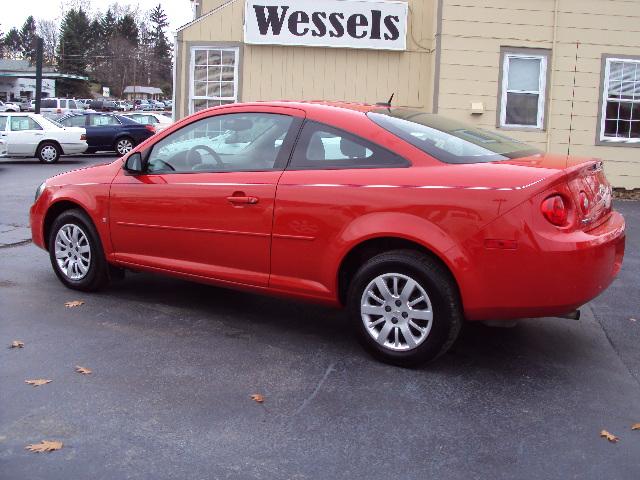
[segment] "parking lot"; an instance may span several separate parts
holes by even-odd
[[[522,478],[637,479],[640,475],[640,430],[630,430],[640,416],[640,202],[620,201],[615,205],[627,219],[627,251],[622,272],[607,292],[583,308],[581,321],[551,318],[521,321],[514,329],[467,325],[451,351],[434,363],[413,371],[379,364],[362,351],[351,334],[342,311],[201,285],[142,273],[128,273],[126,279],[95,295],[67,290],[54,276],[46,253],[29,243],[28,211],[38,184],[53,174],[117,158],[87,155],[64,158],[56,165],[43,165],[36,160],[0,159],[0,345],[0,434],[0,477],[38,479],[210,479],[328,479]],[[46,439],[64,442],[62,450],[46,454],[32,454],[23,447]],[[52,379],[52,383],[32,388],[25,379]],[[603,428],[620,438],[616,444],[599,437]],[[82,376],[73,370],[80,364],[94,373]],[[80,307],[65,308],[65,301],[84,300]],[[24,341],[24,349],[8,348],[13,340]],[[264,403],[252,401],[252,394],[264,395]]]

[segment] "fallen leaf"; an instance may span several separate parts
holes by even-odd
[[[92,372],[93,371],[85,367],[77,366],[76,367],[76,372],[77,372],[81,374],[91,374]]]
[[[11,345],[10,348],[23,348],[25,343],[19,340],[14,340]]]
[[[602,430],[600,433],[600,437],[607,439],[610,442],[614,443],[618,442],[619,438],[616,436],[605,430]]]
[[[24,448],[32,452],[40,453],[45,452],[49,452],[59,450],[63,447],[63,443],[58,441],[43,440],[38,444],[30,444]]]
[[[264,398],[263,395],[259,394],[253,394],[252,396],[251,394],[251,399],[258,403],[262,403],[264,402]]]
[[[36,387],[47,384],[52,382],[52,380],[42,379],[37,379],[33,380],[25,380],[25,384],[26,383],[35,387]]]
[[[640,430],[640,423],[636,423],[631,426],[631,430]]]
[[[74,301],[70,301],[65,303],[65,307],[70,308],[72,308],[80,306],[84,304],[85,302],[81,300],[76,300]]]

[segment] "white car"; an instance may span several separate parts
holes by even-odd
[[[17,104],[0,101],[0,112],[20,112],[20,108]]]
[[[161,114],[156,113],[138,112],[126,113],[120,115],[130,118],[135,121],[142,124],[147,125],[152,125],[156,130],[157,133],[169,127],[173,122],[171,118]]]
[[[6,148],[0,147],[0,157],[37,157],[42,163],[54,163],[58,161],[61,155],[83,154],[88,148],[85,128],[75,127],[64,127],[59,124],[40,115],[31,113],[0,113],[0,140]]]
[[[83,113],[85,110],[84,105],[81,105],[80,102],[73,99],[59,98],[42,98],[40,108],[41,113],[49,115],[75,113]]]

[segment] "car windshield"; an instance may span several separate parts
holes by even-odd
[[[49,117],[46,117],[42,116],[42,117],[38,119],[42,122],[40,123],[49,123],[59,128],[65,128],[64,125],[63,125],[57,121]]]
[[[476,163],[497,161],[524,157],[541,154],[540,151],[526,144],[499,134],[483,130],[452,119],[418,110],[395,108],[385,108],[371,111],[367,115],[373,122],[430,155],[439,160],[448,163]]]

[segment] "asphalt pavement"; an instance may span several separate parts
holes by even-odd
[[[627,251],[621,275],[603,295],[583,308],[581,321],[554,318],[527,320],[510,329],[468,325],[451,351],[436,362],[414,371],[376,363],[359,348],[349,331],[343,312],[306,304],[217,288],[143,273],[132,274],[100,293],[86,294],[66,289],[54,276],[46,253],[31,244],[25,234],[34,191],[43,179],[59,172],[113,159],[81,155],[50,166],[30,160],[0,159],[0,479],[428,479],[640,479],[640,431],[630,430],[640,419],[640,202],[616,202],[628,221]],[[61,440],[63,449],[49,453],[31,453],[23,447],[43,440]],[[599,437],[603,428],[620,438],[616,444]],[[24,381],[42,378],[53,382],[34,388]],[[82,307],[65,308],[65,301],[84,300]],[[74,372],[77,365],[92,369],[90,376]],[[12,340],[23,340],[25,348],[9,349]],[[264,395],[263,404],[251,400],[252,394]]]

